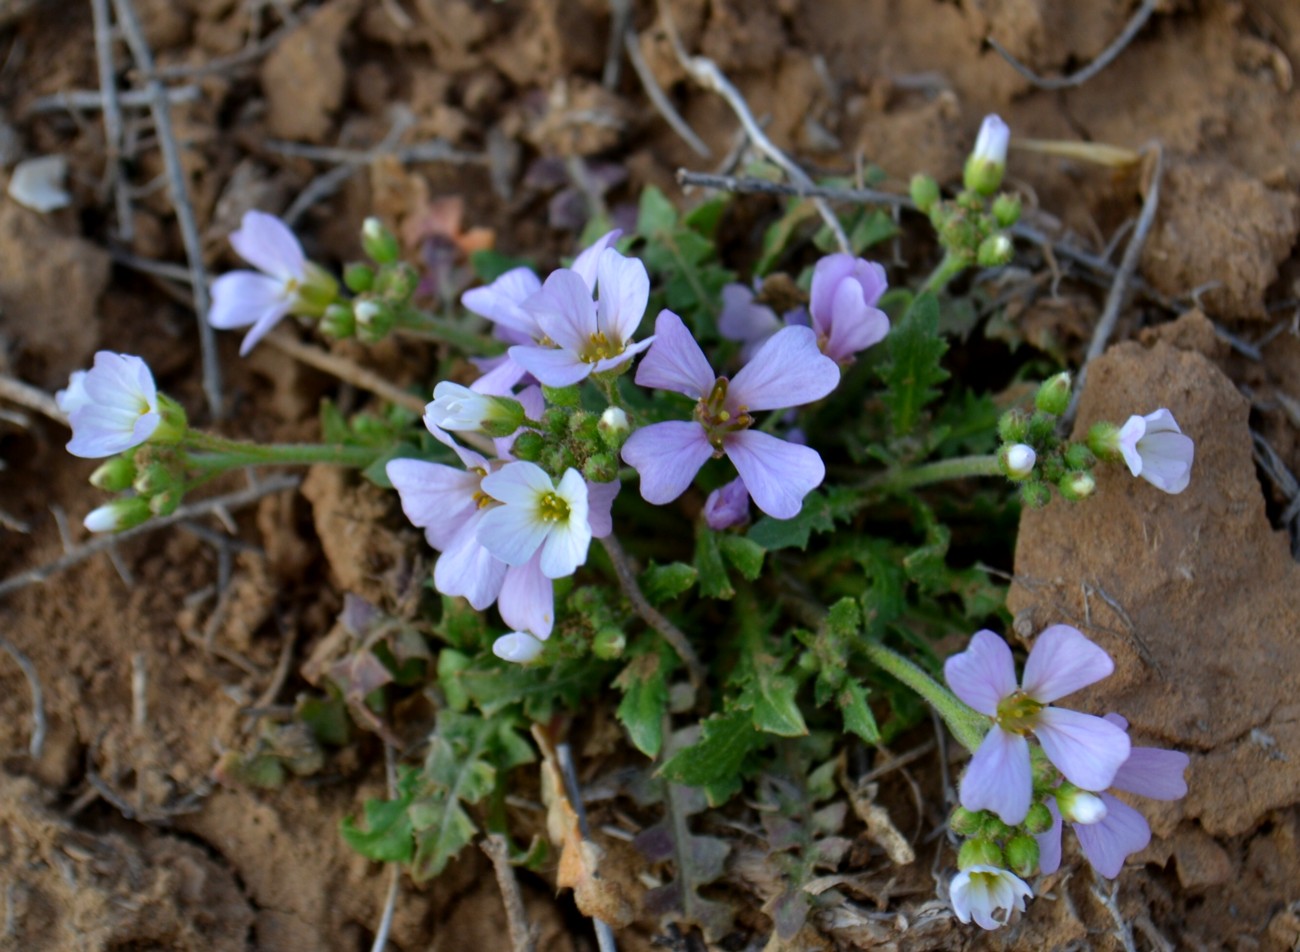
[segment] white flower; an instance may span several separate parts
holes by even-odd
[[[532,462],[514,462],[483,478],[481,488],[484,493],[503,504],[486,512],[482,517],[478,532],[479,541],[497,558],[511,566],[524,565],[541,548],[540,567],[544,577],[554,579],[570,575],[585,562],[592,535],[588,517],[588,492],[586,483],[576,470],[568,468],[557,487],[543,469]]]
[[[241,345],[240,354],[245,356],[297,303],[300,290],[309,281],[308,263],[300,244],[290,229],[275,216],[250,209],[242,219],[241,227],[230,235],[230,241],[236,252],[258,271],[238,270],[222,275],[212,285],[212,305],[206,318],[214,328],[227,329],[252,326]]]
[[[1118,448],[1133,475],[1141,477],[1163,491],[1176,495],[1188,487],[1194,454],[1194,442],[1181,432],[1169,409],[1161,408],[1144,416],[1132,415],[1118,432]]]
[[[496,436],[509,435],[521,426],[524,418],[523,407],[515,400],[486,395],[452,382],[444,381],[437,384],[434,391],[434,400],[426,406],[425,423],[448,431],[489,431]]]
[[[1012,910],[1024,911],[1026,899],[1032,898],[1032,889],[1013,873],[995,866],[973,865],[959,872],[952,881],[950,888],[950,900],[954,913],[961,922],[968,923],[973,919],[982,929],[995,930],[1008,922]]]
[[[1007,448],[1005,458],[1006,471],[1012,479],[1022,479],[1030,475],[1036,463],[1036,453],[1032,446],[1021,443],[1012,445]]]
[[[989,114],[983,119],[971,156],[973,160],[1000,166],[1005,165],[1010,135],[1009,126],[996,114]]]
[[[1068,822],[1086,825],[1097,823],[1104,819],[1108,813],[1106,803],[1096,794],[1077,789],[1063,789],[1057,791],[1055,797],[1057,806],[1063,818]]]
[[[88,531],[95,532],[115,532],[131,528],[140,524],[147,520],[151,514],[147,501],[141,497],[133,496],[115,500],[93,510],[84,517],[83,524]]]
[[[146,442],[158,428],[162,421],[156,386],[149,368],[140,357],[101,351],[95,355],[93,369],[72,374],[67,388],[56,395],[57,404],[68,415],[73,435],[67,446],[69,453],[84,458],[99,458],[111,456]]]
[[[496,639],[492,648],[494,654],[503,660],[515,663],[527,663],[537,658],[543,650],[544,643],[529,633],[516,631],[502,636]]]

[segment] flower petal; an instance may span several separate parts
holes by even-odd
[[[480,542],[496,557],[510,566],[522,565],[534,555],[545,540],[550,529],[548,524],[539,520],[534,507],[519,505],[506,505],[493,508],[485,513],[479,526],[478,537]]]
[[[735,466],[756,506],[765,513],[777,519],[789,519],[797,515],[807,494],[820,485],[825,475],[824,465],[819,454],[811,448],[783,440],[766,433],[751,429],[731,434],[724,439],[724,451]]]
[[[851,279],[841,283],[835,295],[835,315],[824,351],[834,360],[843,361],[881,341],[887,334],[890,328],[889,319],[883,311],[866,303],[861,285]]]
[[[1038,872],[1042,875],[1049,875],[1059,868],[1062,855],[1062,834],[1063,824],[1060,812],[1053,798],[1047,798],[1046,803],[1052,817],[1053,822],[1051,827],[1042,833],[1035,836],[1040,851]]]
[[[412,524],[425,530],[430,546],[441,551],[447,548],[458,531],[477,510],[475,495],[479,486],[480,476],[447,465],[412,459],[393,459],[385,465],[386,474],[397,492],[405,515]]]
[[[560,268],[548,276],[541,290],[526,302],[525,307],[535,318],[541,331],[558,346],[579,355],[591,346],[591,338],[599,329],[597,318],[597,306],[591,296],[591,290],[574,271]]]
[[[1024,737],[993,726],[974,755],[960,783],[960,803],[968,810],[992,810],[1006,823],[1014,826],[1023,821],[1029,809],[1032,791],[1031,765],[1028,742]]]
[[[1101,875],[1112,879],[1118,876],[1128,856],[1140,851],[1149,844],[1151,836],[1149,824],[1137,810],[1109,794],[1101,793],[1101,797],[1107,808],[1106,817],[1094,824],[1076,824],[1072,826],[1086,858]]]
[[[528,633],[515,631],[499,637],[493,643],[492,650],[495,655],[503,660],[514,663],[527,663],[536,659],[541,653],[544,647],[542,642]]]
[[[738,477],[721,487],[710,492],[703,508],[703,515],[710,528],[719,531],[739,525],[749,518],[749,494],[743,479]]]
[[[578,274],[587,286],[589,296],[594,294],[597,286],[598,268],[599,260],[605,250],[611,246],[622,234],[621,229],[614,229],[604,235],[583,251],[575,258],[569,269]]]
[[[839,384],[840,372],[835,362],[821,353],[817,346],[817,336],[810,327],[787,327],[780,330],[765,342],[749,363],[737,373],[728,390],[727,405],[732,408],[744,407],[751,411],[800,406],[815,401],[829,394]]]
[[[811,284],[809,308],[814,329],[819,335],[828,336],[836,315],[835,298],[845,280],[853,273],[856,259],[847,253],[836,253],[822,257],[815,265]]]
[[[996,716],[999,703],[1017,690],[1014,662],[1010,648],[1002,638],[989,630],[981,630],[973,636],[966,650],[947,659],[944,668],[944,676],[948,685],[962,701],[977,711],[990,717]]]
[[[754,303],[754,291],[742,284],[733,283],[724,286],[722,290],[722,308],[718,318],[718,332],[724,338],[739,342],[762,341],[784,326],[771,307]]]
[[[1106,651],[1069,625],[1058,624],[1046,628],[1034,642],[1025,666],[1022,682],[1023,692],[1041,703],[1050,703],[1109,676],[1114,671],[1114,663]]]
[[[255,210],[250,210],[244,213],[240,228],[230,235],[229,240],[235,251],[246,261],[257,269],[282,281],[293,279],[301,280],[306,272],[306,259],[299,241],[290,229],[276,216]]]
[[[540,566],[541,555],[540,551],[522,566],[508,568],[498,599],[498,609],[505,623],[513,628],[530,632],[537,638],[545,640],[552,631],[554,614],[552,581],[543,575]]]
[[[656,505],[666,504],[681,495],[691,483],[699,469],[712,456],[713,450],[701,425],[691,421],[667,421],[640,428],[632,433],[622,449],[622,458],[640,473],[640,491],[643,498]]]
[[[1039,712],[1034,732],[1049,759],[1071,783],[1087,791],[1101,791],[1110,786],[1119,768],[1130,755],[1130,742],[1127,734],[1113,724],[1095,716],[1056,707],[1048,707]]]
[[[128,409],[138,413],[148,409],[156,409],[157,399],[156,385],[147,364],[137,356],[106,351],[100,351],[95,354],[92,368],[82,380],[82,386],[88,403],[121,409]]]
[[[1163,491],[1172,494],[1181,493],[1189,484],[1195,448],[1191,438],[1176,432],[1149,432],[1139,443],[1138,447],[1143,463],[1141,477]]]
[[[550,476],[534,462],[518,461],[509,464],[501,469],[484,477],[481,484],[482,491],[496,500],[511,506],[532,510],[536,505],[538,495],[554,491],[555,487]]]
[[[1115,789],[1158,800],[1176,800],[1185,796],[1188,790],[1184,774],[1190,763],[1188,755],[1179,751],[1158,748],[1134,747],[1126,760],[1117,771],[1110,787]]]
[[[696,341],[678,316],[671,311],[662,310],[656,319],[654,344],[642,359],[636,372],[635,381],[638,385],[650,388],[671,390],[698,399],[708,393],[717,378]]]
[[[461,303],[467,309],[531,340],[536,340],[539,336],[535,317],[522,307],[523,302],[541,289],[543,283],[532,270],[526,267],[519,267],[504,273],[488,285],[465,291],[461,297]]]
[[[582,361],[573,351],[563,349],[519,345],[509,348],[508,354],[512,360],[547,386],[556,387],[568,386],[587,378],[592,371],[593,365]]]
[[[519,364],[508,353],[492,360],[490,366],[484,361],[484,373],[470,386],[474,391],[488,395],[507,396],[512,394],[513,389],[526,374],[526,369]]]
[[[268,312],[282,308],[286,313],[289,305],[284,283],[275,278],[251,271],[238,270],[221,275],[211,284],[212,303],[207,316],[208,324],[219,329],[232,329],[252,325]]]
[[[83,458],[103,458],[117,454],[145,442],[161,420],[157,413],[142,414],[140,410],[93,404],[76,409],[68,418],[73,434],[65,449],[71,454]],[[139,424],[146,421],[146,425],[141,428]]]
[[[613,249],[606,249],[598,258],[598,327],[612,343],[625,344],[633,338],[644,316],[649,295],[649,278],[645,267],[640,259],[625,256]]]
[[[268,311],[260,316],[245,336],[241,343],[239,353],[241,357],[246,356],[258,342],[266,336],[288,313],[289,305],[285,304],[282,308]]]
[[[477,511],[462,526],[435,564],[434,575],[434,586],[442,594],[465,597],[476,610],[485,610],[496,600],[501,590],[507,571],[507,565],[494,557],[478,538],[481,522],[487,513]]]
[[[588,524],[593,538],[604,538],[612,532],[612,505],[621,488],[621,483],[618,479],[608,482],[587,482],[588,514]]]
[[[70,414],[75,410],[83,406],[89,405],[92,401],[85,389],[84,382],[88,372],[84,370],[78,370],[71,373],[67,388],[57,391],[55,395],[56,404],[65,416]]]

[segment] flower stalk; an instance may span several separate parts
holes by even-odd
[[[913,690],[929,703],[942,717],[955,738],[972,753],[978,749],[984,738],[989,720],[963,703],[947,689],[911,661],[878,642],[867,642],[863,649],[872,662]]]

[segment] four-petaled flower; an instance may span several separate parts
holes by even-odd
[[[993,810],[1006,824],[1015,825],[1025,820],[1032,798],[1031,756],[1025,734],[1033,732],[1051,762],[1076,787],[1097,792],[1110,786],[1118,769],[1129,756],[1130,744],[1126,731],[1101,718],[1048,705],[1111,674],[1114,666],[1107,652],[1068,625],[1052,625],[1034,642],[1025,666],[1022,685],[1017,686],[1013,658],[1007,643],[991,631],[976,632],[967,650],[947,659],[944,670],[946,681],[961,700],[994,721],[970,763],[960,785],[960,802],[967,810]]]
[[[1063,811],[1074,830],[1086,858],[1101,875],[1112,879],[1118,875],[1127,857],[1146,848],[1152,834],[1149,825],[1141,813],[1106,791],[1097,795],[1101,805],[1100,816],[1079,816],[1067,798],[1063,805],[1059,796],[1047,802],[1054,821],[1052,828],[1037,837],[1040,850],[1040,872],[1047,875],[1057,870],[1060,864]],[[1158,748],[1132,747],[1128,757],[1115,773],[1111,788],[1151,799],[1170,801],[1182,798],[1188,792],[1184,774],[1191,760],[1182,752]],[[1103,718],[1123,731],[1129,726],[1123,717],[1112,713]]]
[[[741,358],[747,362],[763,343],[784,326],[807,326],[810,322],[805,308],[799,307],[788,310],[779,318],[772,307],[758,302],[757,295],[762,292],[763,280],[755,277],[752,288],[738,283],[731,283],[724,286],[721,293],[722,305],[717,324],[719,334],[724,338],[742,343]]]
[[[481,488],[485,494],[503,505],[489,509],[483,517],[479,532],[481,543],[497,558],[511,566],[524,565],[540,552],[539,566],[545,578],[554,579],[571,575],[585,560],[593,534],[588,519],[588,487],[577,470],[567,469],[557,486],[541,467],[531,462],[516,461],[483,478]]]
[[[655,343],[638,366],[636,384],[679,392],[696,399],[695,420],[659,422],[635,431],[622,449],[623,459],[639,471],[641,496],[653,504],[669,503],[683,493],[708,458],[725,455],[733,462],[757,508],[777,519],[791,518],[799,512],[805,495],[820,484],[826,471],[818,452],[753,429],[751,412],[798,406],[820,399],[832,391],[839,382],[839,367],[817,349],[816,334],[808,327],[785,327],[769,338],[733,380],[717,376],[678,315],[664,309],[657,318]]]
[[[889,318],[876,305],[889,285],[882,265],[846,254],[838,253],[823,257],[815,265],[811,288],[810,309],[813,329],[817,333],[820,349],[830,358],[841,364],[851,361],[855,355],[882,340],[890,330]]]
[[[591,374],[617,369],[651,344],[654,338],[635,343],[631,340],[644,315],[649,293],[649,277],[641,260],[627,257],[608,247],[597,257],[597,300],[593,300],[591,286],[573,269],[559,269],[551,273],[539,291],[523,301],[523,309],[534,316],[543,340],[554,346],[531,343],[510,347],[510,358],[547,386],[560,387],[576,384]]]
[[[221,330],[252,326],[239,348],[243,357],[285,316],[299,304],[301,292],[312,278],[310,265],[299,242],[290,229],[274,215],[250,209],[244,215],[240,228],[230,234],[229,240],[236,252],[257,270],[237,270],[221,275],[212,284],[212,304],[207,317],[210,325]]]
[[[101,351],[96,353],[91,371],[76,371],[71,375],[68,387],[56,394],[57,405],[68,417],[73,433],[66,449],[73,455],[85,458],[98,458],[111,456],[144,443],[157,431],[163,420],[156,385],[147,364],[137,356]]]
[[[1033,893],[1029,886],[1010,871],[995,866],[973,865],[959,872],[951,882],[949,890],[952,908],[960,922],[967,923],[973,920],[984,930],[994,930],[1005,924],[1013,911],[1024,911],[1026,899],[1032,898]]]
[[[1132,474],[1146,480],[1166,493],[1178,494],[1188,487],[1194,455],[1194,445],[1192,440],[1182,433],[1170,410],[1161,408],[1144,416],[1133,415],[1120,429],[1118,435],[1118,449]]]

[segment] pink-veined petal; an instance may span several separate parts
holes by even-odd
[[[1026,695],[1043,703],[1050,703],[1107,677],[1114,671],[1114,663],[1106,651],[1069,625],[1057,624],[1049,627],[1040,634],[1032,646],[1023,672],[1022,687]]]
[[[1130,755],[1130,743],[1127,733],[1099,717],[1056,707],[1045,707],[1037,716],[1034,732],[1049,759],[1071,783],[1087,791],[1101,791],[1110,786],[1119,768]]]
[[[506,575],[507,565],[494,557],[477,537],[485,512],[476,512],[466,521],[437,561],[434,572],[434,586],[442,594],[465,597],[476,610],[485,610],[497,599]]]
[[[656,319],[654,344],[642,359],[637,369],[635,381],[638,385],[650,388],[671,390],[697,399],[707,394],[716,380],[714,373],[698,344],[677,315],[670,311],[662,310]]]
[[[235,251],[247,262],[266,274],[284,281],[291,279],[301,280],[306,274],[306,259],[299,241],[290,229],[277,217],[257,210],[249,210],[244,214],[240,228],[230,235],[229,240]]]
[[[644,316],[649,294],[649,278],[645,267],[640,259],[627,257],[612,249],[606,249],[598,258],[598,327],[612,343],[625,344],[632,339]]]
[[[1179,751],[1157,748],[1133,747],[1128,757],[1117,771],[1110,787],[1115,789],[1158,800],[1177,800],[1188,794],[1185,772],[1191,762],[1188,755]]]
[[[526,303],[525,307],[537,319],[538,328],[559,347],[580,355],[590,348],[593,335],[598,332],[597,309],[589,288],[575,272],[567,269],[559,269],[548,276],[541,290]]]
[[[724,441],[724,451],[736,468],[756,506],[765,513],[777,519],[789,519],[797,515],[807,494],[820,485],[825,475],[824,465],[819,454],[811,448],[783,440],[766,433],[750,429],[728,435]]]
[[[612,505],[621,487],[621,482],[617,480],[607,482],[587,482],[588,512],[588,523],[593,538],[604,538],[612,532]]]
[[[726,403],[729,408],[744,407],[751,411],[800,406],[824,397],[837,387],[840,376],[839,366],[818,350],[816,333],[809,327],[785,327],[768,339],[749,362],[736,375],[729,385]]]
[[[828,335],[836,314],[835,297],[842,284],[853,272],[856,259],[851,255],[843,253],[836,253],[822,257],[815,265],[811,284],[809,308],[813,327],[820,336]]]
[[[595,292],[597,286],[598,268],[599,260],[605,250],[611,246],[619,238],[622,233],[621,229],[614,229],[602,236],[590,246],[582,251],[571,264],[570,269],[579,275],[587,286],[589,296]]]
[[[552,631],[554,616],[554,599],[552,582],[542,574],[540,565],[541,555],[540,550],[524,565],[508,568],[498,599],[498,609],[505,623],[513,628],[529,632],[539,639],[546,640]]]
[[[547,386],[562,387],[574,384],[588,377],[593,369],[593,365],[582,361],[575,352],[565,349],[547,348],[524,345],[518,345],[510,348],[509,355],[512,360]]]
[[[960,783],[960,801],[962,806],[971,811],[990,810],[997,814],[1002,821],[1013,826],[1023,821],[1029,809],[1032,791],[1031,765],[1028,742],[1024,737],[993,726],[974,755]]]
[[[887,334],[890,328],[889,319],[883,311],[866,303],[863,297],[861,285],[852,279],[842,282],[835,295],[835,317],[825,346],[827,355],[838,361],[843,361],[881,341]]]
[[[385,467],[389,480],[397,491],[404,513],[412,524],[425,530],[430,545],[437,550],[445,550],[457,532],[477,509],[477,502],[474,497],[479,487],[480,476],[443,464],[411,459],[392,459]]]
[[[1007,643],[992,631],[981,630],[973,636],[966,650],[948,658],[944,667],[944,676],[948,685],[961,700],[978,712],[991,717],[996,716],[999,703],[1017,690],[1013,656]]]
[[[1093,867],[1106,878],[1115,878],[1120,872],[1128,856],[1144,849],[1150,841],[1151,833],[1148,822],[1136,809],[1108,794],[1103,793],[1099,795],[1108,810],[1104,819],[1092,824],[1071,824],[1085,856]]]
[[[1038,872],[1043,875],[1049,875],[1059,869],[1062,853],[1062,840],[1063,822],[1054,798],[1049,798],[1046,802],[1053,820],[1052,825],[1049,829],[1035,837],[1040,851]]]
[[[461,303],[466,309],[531,340],[539,338],[535,317],[522,307],[524,301],[540,290],[542,282],[532,270],[526,267],[519,267],[506,272],[488,285],[468,290],[461,295]]]
[[[622,450],[622,458],[640,473],[640,491],[643,498],[654,504],[663,505],[679,497],[691,483],[699,469],[712,455],[713,450],[701,425],[690,421],[667,421],[640,428],[630,435]]]

